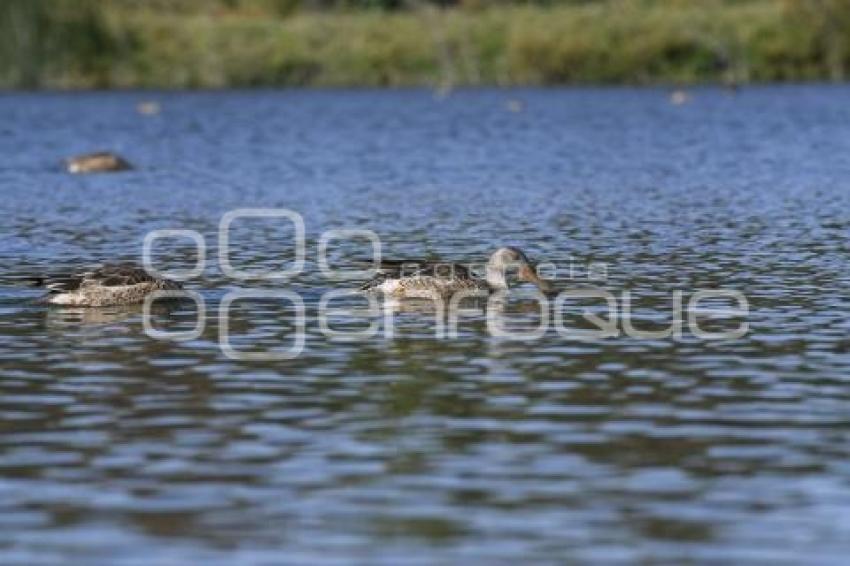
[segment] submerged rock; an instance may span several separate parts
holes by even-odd
[[[71,157],[66,160],[66,165],[68,172],[73,173],[111,172],[128,170],[133,168],[131,164],[123,158],[115,154],[108,152],[98,152]]]

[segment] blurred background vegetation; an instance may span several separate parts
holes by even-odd
[[[594,83],[619,84],[722,82],[736,84],[773,81],[844,80],[850,68],[850,0],[238,0],[1,0],[0,5],[0,88],[203,88],[273,86],[392,86],[425,85],[440,88],[468,85],[518,85]]]

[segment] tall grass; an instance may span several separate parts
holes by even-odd
[[[4,0],[0,6],[0,88],[74,88],[145,87],[196,88],[309,85],[318,86],[365,86],[612,83],[619,84],[775,81],[830,79],[843,81],[850,66],[850,3],[845,0],[690,0],[603,0],[544,5],[517,5],[481,0],[468,0],[451,10],[408,1],[403,10],[344,9],[320,10],[299,8],[298,0],[151,0],[143,3],[124,0]]]

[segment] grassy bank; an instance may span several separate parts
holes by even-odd
[[[305,9],[288,2],[134,2],[126,0],[4,0],[0,12],[0,88],[104,88],[159,87],[168,88],[278,86],[429,86],[610,83],[615,84],[843,80],[850,69],[850,2],[839,0],[775,0],[729,1],[623,0],[544,5],[483,4],[472,2],[445,10],[421,3],[399,10]]]

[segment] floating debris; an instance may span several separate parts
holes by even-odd
[[[137,112],[142,115],[156,115],[160,113],[161,107],[159,103],[155,101],[143,101],[138,104],[136,108]]]
[[[522,112],[525,108],[525,104],[522,100],[516,99],[509,99],[506,103],[506,108],[510,111],[516,113]]]
[[[672,92],[670,96],[670,102],[674,105],[682,105],[690,101],[690,97],[689,93],[683,90],[679,89]]]
[[[133,168],[130,163],[118,155],[108,152],[94,152],[96,153],[85,154],[69,158],[65,161],[68,172],[77,174],[81,173],[112,172],[128,170]]]

